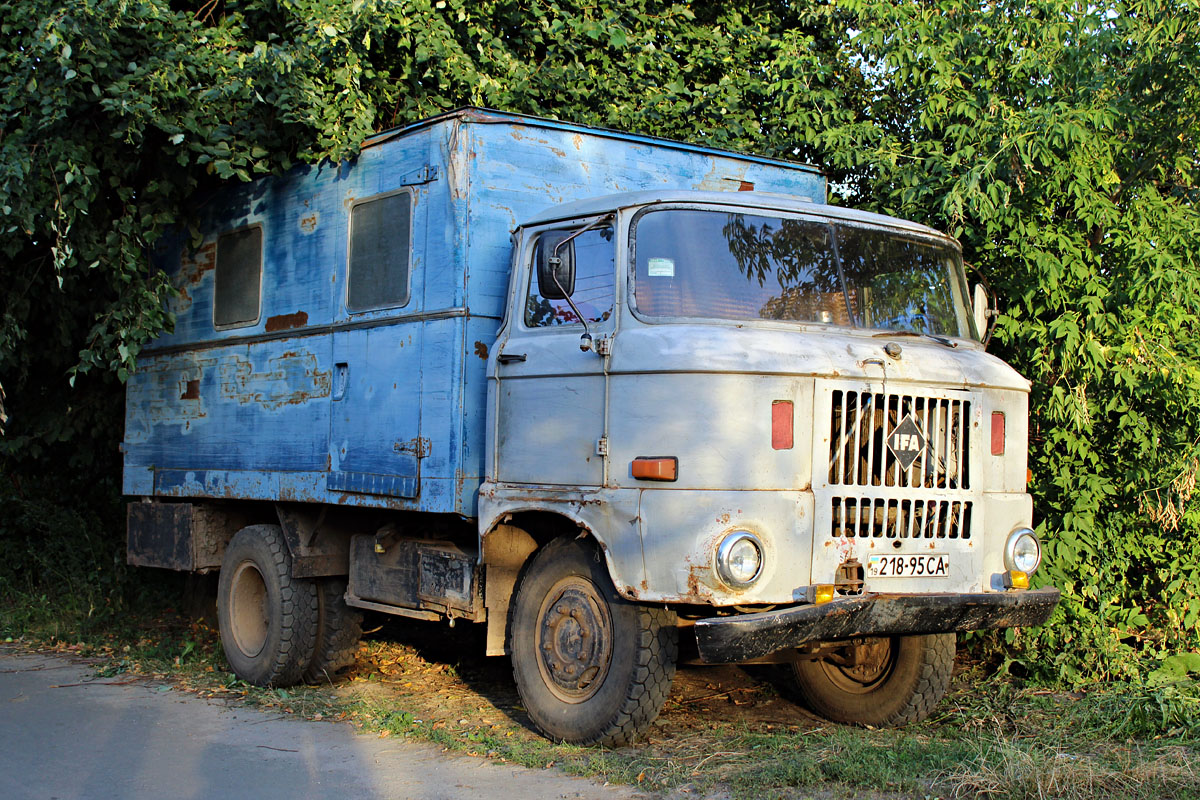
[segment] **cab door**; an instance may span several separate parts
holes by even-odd
[[[507,483],[573,486],[602,486],[605,480],[601,440],[605,432],[607,361],[594,350],[583,351],[580,346],[585,327],[595,342],[612,336],[615,324],[615,239],[613,223],[591,221],[596,226],[580,232],[589,222],[571,226],[550,226],[535,230],[522,251],[524,286],[518,287],[496,358],[496,480]],[[573,240],[575,277],[570,299],[552,299],[553,289],[539,286],[534,258],[542,237],[560,238],[577,232]]]

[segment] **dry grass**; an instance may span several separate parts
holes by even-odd
[[[995,798],[1003,800],[1083,800],[1188,797],[1200,795],[1200,775],[1197,771],[1195,750],[1181,746],[1148,748],[1143,745],[1112,745],[1100,743],[1089,752],[1074,752],[1036,740],[1016,741],[1003,737],[994,736],[977,741],[978,754],[964,769],[946,771],[935,783],[953,798]]]

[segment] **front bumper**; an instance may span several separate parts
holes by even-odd
[[[954,593],[910,595],[874,594],[833,601],[825,604],[796,606],[774,611],[704,619],[695,623],[695,633],[701,660],[711,663],[734,663],[764,656],[811,642],[844,640],[857,637],[891,635],[913,635],[1041,625],[1048,619],[1060,599],[1059,589],[1049,587],[1035,590],[1007,592],[962,594]]]

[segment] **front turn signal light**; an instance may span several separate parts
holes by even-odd
[[[830,602],[834,599],[835,593],[835,585],[818,585],[815,587],[814,600],[814,604],[821,604]]]
[[[1004,585],[1006,589],[1029,589],[1029,577],[1027,573],[1017,570],[1009,570],[1004,573]]]
[[[636,457],[631,464],[631,473],[633,478],[641,480],[661,481],[672,482],[677,480],[678,470],[678,459],[674,457]]]

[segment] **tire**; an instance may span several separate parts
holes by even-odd
[[[819,660],[795,662],[793,671],[801,703],[815,714],[835,722],[883,727],[899,726],[922,720],[930,714],[944,695],[951,681],[955,648],[955,634],[941,634],[868,639],[857,648],[848,645],[839,654]],[[858,649],[858,664],[846,663],[853,649]]]
[[[303,680],[307,683],[330,683],[341,671],[355,663],[357,649],[362,635],[362,615],[346,605],[344,597],[347,586],[346,578],[326,578],[316,581],[318,604],[318,615],[313,656],[303,674]]]
[[[554,540],[535,555],[520,580],[512,612],[510,644],[515,679],[523,704],[535,726],[549,738],[562,742],[616,746],[629,744],[654,721],[669,693],[675,670],[678,648],[678,634],[674,612],[637,605],[621,599],[614,590],[599,550],[591,542],[575,538]]]
[[[279,526],[255,525],[240,530],[227,546],[222,564],[217,597],[218,619],[223,649],[230,666],[239,678],[258,686],[287,686],[299,682],[313,655],[318,615],[318,600],[315,582],[291,577],[291,558]]]

